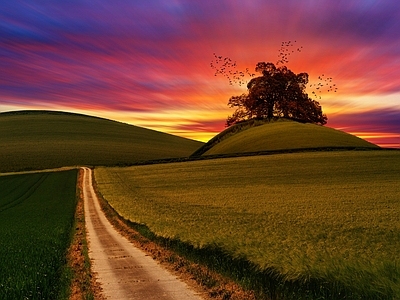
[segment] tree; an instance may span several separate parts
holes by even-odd
[[[248,92],[239,96],[234,96],[229,99],[228,106],[237,110],[227,119],[226,125],[229,126],[238,122],[254,118],[261,119],[271,119],[275,117],[280,117],[294,119],[299,121],[323,125],[326,124],[327,118],[322,112],[319,102],[311,99],[305,91],[308,80],[308,73],[302,73],[296,74],[285,66],[277,67],[272,63],[259,62],[256,66],[255,71],[263,75],[251,79],[247,85]]]
[[[237,66],[236,62],[227,57],[218,56],[214,53],[215,60],[211,62],[210,66],[215,70],[215,76],[220,75],[224,76],[229,80],[229,84],[236,84],[241,85],[246,84],[245,76],[252,78],[247,84],[248,92],[238,96],[234,96],[229,99],[228,106],[235,109],[234,113],[227,119],[226,125],[229,126],[238,122],[255,118],[260,119],[271,119],[275,117],[291,118],[299,121],[323,125],[327,123],[327,116],[322,113],[322,108],[318,101],[311,99],[306,92],[309,77],[307,73],[302,73],[296,74],[289,69],[284,64],[289,63],[289,56],[297,52],[301,52],[303,47],[295,49],[293,41],[282,42],[276,65],[270,62],[259,62],[256,66],[255,71],[261,74],[258,78],[247,69],[244,71],[237,71]],[[328,92],[337,92],[336,84],[332,84],[332,78],[322,75],[318,77],[318,83],[310,84],[309,88],[314,88],[311,95],[316,99],[321,99],[321,93],[324,88]]]

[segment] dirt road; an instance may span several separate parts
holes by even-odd
[[[88,242],[89,242],[89,255],[92,262],[93,271],[97,273],[97,277],[102,287],[104,295],[106,299],[128,299],[149,300],[153,299],[182,300],[198,300],[203,299],[198,295],[189,289],[188,286],[172,275],[165,270],[151,258],[136,248],[126,239],[119,234],[111,225],[101,211],[98,200],[94,192],[92,184],[92,171],[88,168],[84,168],[84,173],[83,192],[84,196],[85,218]]]

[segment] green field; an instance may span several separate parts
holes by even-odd
[[[20,111],[9,113],[0,113],[0,172],[47,169],[68,166],[91,165],[104,165],[131,164],[142,161],[164,158],[179,157],[187,157],[203,144],[203,143],[139,127],[105,119],[70,113],[43,111]]]
[[[400,217],[400,153],[396,151],[375,151],[350,151],[303,153],[234,158],[121,168],[95,168],[95,177],[99,190],[106,200],[125,218],[148,227],[159,236],[179,240],[198,249],[216,247],[233,258],[243,258],[254,266],[264,283],[270,278],[275,290],[264,290],[265,294],[279,297],[321,299],[400,299],[400,293]]]
[[[66,251],[70,243],[76,203],[76,190],[77,170],[60,172],[28,174],[4,176],[0,176],[0,299],[4,300],[27,299],[65,299],[68,292],[69,284],[68,273],[65,266],[66,262]]]
[[[199,155],[216,155],[238,153],[272,151],[294,149],[321,148],[334,148],[338,147],[359,148],[379,148],[379,147],[355,136],[332,128],[307,123],[306,124],[284,119],[279,119],[281,120],[268,122],[264,121],[254,121],[246,122],[232,126],[219,134],[195,152]]]

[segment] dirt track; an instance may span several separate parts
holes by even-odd
[[[94,192],[92,184],[92,171],[88,168],[84,168],[83,190],[87,236],[89,244],[89,255],[92,262],[93,271],[95,272],[103,290],[103,294],[106,299],[135,299],[142,300],[161,299],[176,300],[180,299],[189,300],[199,300],[203,299],[193,291],[185,284],[165,270],[150,257],[133,246],[128,240],[123,237],[113,228],[104,215],[100,208],[98,200]]]

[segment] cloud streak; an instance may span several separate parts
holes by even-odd
[[[242,92],[241,88],[229,86],[222,78],[215,77],[209,65],[213,52],[236,59],[240,68],[253,68],[258,61],[276,62],[281,41],[295,40],[305,49],[292,57],[288,66],[297,72],[309,72],[311,81],[323,73],[333,77],[340,89],[335,99],[327,98],[326,107],[335,107],[351,98],[352,113],[361,116],[367,111],[388,112],[388,107],[400,108],[395,99],[400,95],[400,52],[398,31],[400,32],[400,4],[395,1],[382,2],[361,0],[348,2],[318,1],[306,0],[301,2],[293,0],[275,1],[227,1],[152,0],[144,2],[121,0],[111,2],[103,0],[89,1],[40,1],[4,0],[0,9],[0,110],[4,107],[62,107],[72,110],[102,111],[141,116],[180,111],[184,114],[197,112],[187,117],[193,120],[191,124],[178,120],[169,130],[194,137],[197,130],[211,135],[223,129],[219,127],[230,112],[226,105],[229,97]],[[397,122],[382,125],[375,117],[368,125],[370,131],[376,123],[376,129],[386,126],[385,132],[398,131]],[[370,99],[390,95],[391,103],[378,103]],[[334,124],[345,123],[339,113],[329,118]],[[203,113],[215,109],[215,113],[208,121],[202,117]],[[154,127],[158,127],[154,118]]]

